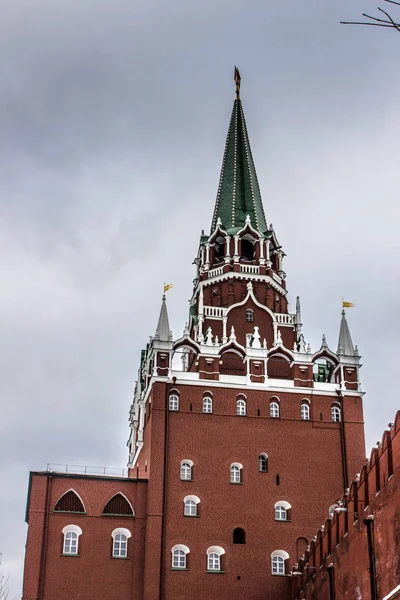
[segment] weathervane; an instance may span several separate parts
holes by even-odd
[[[236,98],[239,99],[240,97],[240,88],[241,78],[240,73],[237,67],[235,65],[234,76],[234,80],[236,84]]]

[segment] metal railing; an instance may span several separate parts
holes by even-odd
[[[61,464],[47,463],[46,471],[50,472],[54,472],[70,474],[75,474],[94,475],[114,477],[128,477],[128,469],[126,468],[101,467],[89,466],[73,465]]]

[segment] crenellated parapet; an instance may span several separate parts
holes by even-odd
[[[393,519],[397,520],[400,509],[400,410],[394,420],[384,432],[382,438],[371,451],[370,456],[341,498],[333,502],[329,509],[329,516],[310,542],[304,555],[299,557],[291,572],[292,580],[292,600],[300,600],[312,598],[332,598],[328,593],[330,585],[336,587],[337,597],[344,597],[340,587],[346,578],[348,589],[360,589],[360,598],[372,598],[369,587],[372,581],[375,591],[380,588],[380,598],[389,590],[399,584],[395,563],[400,549],[400,542],[393,526]],[[372,574],[370,578],[363,578],[363,569],[365,574],[369,569]],[[382,577],[381,584],[378,577]]]

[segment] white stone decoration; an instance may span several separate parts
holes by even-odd
[[[212,330],[210,326],[207,330],[206,334],[206,338],[205,343],[206,345],[211,346],[213,345],[212,337]]]
[[[254,348],[261,348],[260,336],[259,331],[259,327],[257,326],[254,327],[253,339],[251,347]]]

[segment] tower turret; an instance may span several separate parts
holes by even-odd
[[[166,301],[166,297],[164,293],[162,297],[162,303],[158,323],[155,334],[154,339],[158,341],[169,342],[173,340],[172,332],[170,329]]]
[[[340,354],[348,356],[354,356],[354,348],[348,324],[346,318],[345,310],[343,308],[342,313],[338,343],[337,354]]]
[[[340,367],[340,379],[342,388],[357,390],[361,389],[359,376],[360,358],[357,346],[354,347],[344,309],[343,308],[338,341],[337,354]]]

